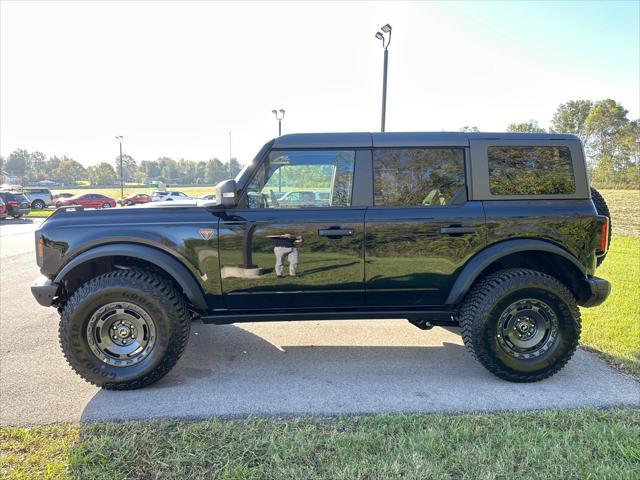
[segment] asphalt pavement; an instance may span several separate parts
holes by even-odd
[[[243,417],[251,414],[284,416],[311,415],[369,414],[387,412],[456,412],[616,406],[629,405],[640,407],[640,382],[614,370],[590,353],[580,350],[563,370],[552,378],[533,384],[515,384],[496,379],[466,353],[457,331],[438,328],[424,332],[401,320],[301,322],[276,322],[221,326],[194,324],[186,352],[175,368],[161,381],[142,390],[122,392],[103,391],[83,382],[67,365],[58,345],[57,334],[58,315],[54,309],[39,306],[31,296],[29,286],[38,273],[35,262],[33,232],[41,220],[0,220],[0,425],[19,425],[74,421],[113,421],[168,417],[174,418]]]

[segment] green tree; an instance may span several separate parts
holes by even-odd
[[[227,169],[228,177],[231,178],[235,178],[238,173],[242,170],[242,167],[236,158],[231,158],[229,161]]]
[[[29,155],[27,170],[27,175],[30,180],[42,180],[48,178],[47,165],[47,159],[46,155],[41,152],[37,151],[33,152]]]
[[[140,163],[139,170],[142,171],[147,179],[155,179],[161,175],[161,168],[158,161],[151,161],[145,160]]]
[[[507,131],[510,132],[533,133],[545,133],[545,129],[539,126],[538,121],[533,119],[526,122],[518,123],[512,123],[507,126]]]
[[[174,181],[178,176],[178,170],[176,161],[168,157],[161,157],[158,159],[158,163],[160,170],[160,174],[165,180],[170,181]]]
[[[551,130],[554,132],[572,134],[577,136],[586,144],[588,140],[588,136],[586,126],[586,122],[594,103],[590,100],[572,100],[560,105],[556,111],[551,122]]]
[[[117,181],[117,175],[115,170],[108,162],[102,162],[97,165],[91,166],[87,168],[87,174],[92,185],[114,185]]]
[[[124,172],[124,176],[121,176],[120,165],[120,156],[118,155],[115,160],[116,169],[115,169],[118,179],[123,178],[125,182],[128,181],[133,181],[135,178],[135,174],[137,170],[137,165],[135,160],[129,155],[124,154],[122,157],[122,164]]]
[[[205,168],[205,182],[209,184],[216,184],[219,182],[228,178],[228,174],[226,165],[222,163],[219,159],[213,158],[208,161]]]
[[[29,154],[27,150],[21,149],[15,149],[9,156],[6,162],[5,169],[8,173],[12,175],[21,177],[26,175],[29,161]]]
[[[80,163],[72,159],[64,157],[61,160],[59,165],[53,173],[54,179],[64,184],[73,184],[78,181],[87,179],[87,171]]]

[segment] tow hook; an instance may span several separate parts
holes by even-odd
[[[430,321],[423,319],[408,319],[409,322],[420,329],[425,330],[429,330],[433,328],[434,326]]]

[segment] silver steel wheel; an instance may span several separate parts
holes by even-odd
[[[147,312],[136,304],[125,302],[112,302],[101,307],[94,313],[87,324],[86,333],[89,346],[94,355],[104,363],[115,366],[128,366],[138,363],[148,356],[156,342],[156,331],[155,324]]]
[[[551,307],[541,300],[535,299],[523,299],[513,303],[506,308],[501,315],[498,322],[497,336],[498,344],[505,353],[514,358],[521,359],[532,359],[541,356],[553,346],[558,337],[559,323],[557,315]]]

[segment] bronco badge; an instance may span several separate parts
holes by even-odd
[[[209,240],[211,237],[214,231],[213,229],[200,229],[199,232],[201,236],[204,240]]]

